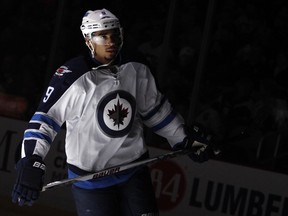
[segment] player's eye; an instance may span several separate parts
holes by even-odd
[[[107,42],[107,36],[105,35],[94,35],[96,36],[92,36],[92,38],[93,42],[94,42],[99,45],[105,45]]]

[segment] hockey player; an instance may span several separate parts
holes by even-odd
[[[69,178],[83,175],[116,165],[144,159],[149,157],[143,134],[143,124],[159,135],[165,137],[173,149],[192,148],[194,141],[199,141],[201,145],[196,152],[190,155],[193,160],[201,162],[210,158],[211,148],[206,138],[201,131],[193,130],[186,134],[183,118],[174,111],[166,98],[157,90],[154,79],[148,67],[140,63],[132,62],[122,63],[120,52],[123,42],[122,28],[117,17],[106,9],[91,11],[90,9],[83,17],[81,29],[86,44],[90,51],[87,56],[80,56],[68,61],[55,72],[41,100],[36,112],[32,117],[24,134],[22,145],[21,158],[17,164],[17,178],[12,195],[12,201],[21,205],[32,205],[39,197],[39,193],[42,189],[45,170],[44,159],[55,137],[61,128],[62,124],[66,123],[66,140],[65,149],[67,157],[68,173]],[[79,216],[119,216],[158,215],[158,210],[148,168],[146,165],[99,179],[74,183],[72,190]]]

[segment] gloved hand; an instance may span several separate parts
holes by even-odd
[[[17,172],[17,179],[13,189],[12,196],[12,200],[13,204],[18,202],[19,206],[27,205],[32,206],[33,204],[39,197],[40,192],[42,189],[44,181],[45,167],[45,163],[43,162],[41,157],[36,155],[25,157],[19,160],[16,166]]]
[[[217,154],[212,143],[211,144],[212,139],[211,135],[207,133],[203,127],[198,125],[196,125],[192,127],[188,127],[184,128],[186,129],[187,138],[184,144],[184,149],[191,149],[193,153],[192,153],[188,155],[193,161],[201,163],[206,161],[208,160],[216,154]]]

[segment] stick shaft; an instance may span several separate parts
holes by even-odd
[[[138,167],[138,166],[151,164],[160,161],[172,158],[190,153],[192,151],[186,150],[180,150],[172,152],[171,152],[151,158],[144,160],[131,163],[124,164],[117,166],[115,166],[98,171],[97,172],[82,176],[79,176],[74,178],[61,180],[59,181],[52,182],[46,185],[42,188],[42,192],[49,190],[53,188],[67,185],[72,184],[76,182],[90,180],[112,175],[125,170],[132,168]]]

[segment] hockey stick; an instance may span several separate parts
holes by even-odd
[[[49,183],[42,188],[42,192],[49,190],[56,187],[63,186],[75,183],[76,182],[89,180],[96,179],[107,176],[112,175],[117,173],[128,169],[137,167],[138,166],[151,164],[157,162],[168,159],[176,157],[181,155],[185,155],[190,153],[194,151],[191,150],[180,150],[172,152],[171,152],[151,158],[136,162],[123,164],[118,166],[115,166],[98,171],[94,173],[89,174],[82,176],[74,177],[76,178],[66,179]]]

